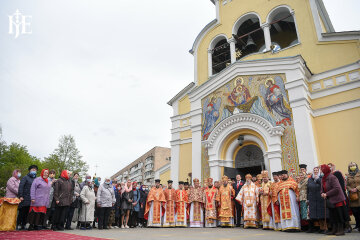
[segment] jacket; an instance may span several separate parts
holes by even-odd
[[[31,200],[35,200],[35,202],[30,204],[32,205],[30,206],[43,207],[41,206],[45,206],[47,207],[49,203],[49,197],[50,193],[51,183],[47,183],[45,180],[40,177],[37,177],[33,182],[31,188],[30,197],[31,195]]]
[[[19,186],[18,197],[21,198],[21,197],[25,199],[19,204],[19,206],[20,208],[24,206],[30,206],[31,202],[30,192],[31,186],[36,176],[34,177],[29,173],[21,179]]]
[[[56,206],[70,206],[73,200],[74,189],[71,180],[68,180],[62,177],[60,177],[54,184],[54,191],[53,198],[55,202],[59,200],[59,204],[56,204]]]
[[[6,198],[17,198],[18,194],[19,184],[20,184],[20,180],[15,177],[11,177],[8,181],[7,183],[6,190]]]
[[[346,187],[349,194],[350,195],[352,189],[355,188],[357,189],[358,200],[354,201],[349,200],[349,203],[350,207],[360,207],[360,170],[355,176],[347,175],[347,187]]]
[[[98,189],[96,199],[97,197],[97,204],[99,204],[101,208],[102,207],[112,207],[112,204],[115,204],[116,201],[115,196],[114,190],[112,186],[103,186],[106,184],[104,183],[100,185]]]
[[[309,208],[309,215],[310,219],[316,220],[317,219],[324,219],[325,217],[325,201],[321,196],[321,182],[322,176],[315,180],[312,176],[308,179],[307,188],[307,197]],[[327,208],[327,212],[326,216],[329,217],[329,213]]]
[[[325,184],[326,182],[326,192],[325,190],[322,182],[321,187],[321,191],[322,193],[326,193],[328,200],[329,198],[330,203],[334,204],[334,205],[340,202],[345,201],[345,197],[340,184],[337,178],[337,177],[330,173],[326,179]]]

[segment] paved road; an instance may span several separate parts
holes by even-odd
[[[233,240],[238,239],[255,240],[298,240],[303,239],[326,240],[339,239],[360,240],[360,233],[356,231],[341,237],[331,236],[327,236],[322,234],[294,233],[277,232],[273,231],[257,229],[227,228],[217,228],[213,229],[207,228],[198,228],[200,229],[188,228],[137,228],[135,229],[121,229],[99,230],[96,229],[92,230],[79,230],[65,231],[68,233],[77,234],[79,235],[121,240],[191,240],[195,239],[204,240]]]

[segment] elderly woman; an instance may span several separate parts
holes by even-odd
[[[54,191],[53,198],[55,202],[55,210],[54,217],[52,225],[52,229],[54,230],[63,231],[64,227],[65,219],[67,211],[73,200],[73,196],[74,188],[71,181],[69,177],[69,174],[67,170],[63,170],[61,174],[59,179],[55,182],[54,187]]]
[[[93,187],[93,182],[92,184],[91,176],[86,176],[85,184],[81,191],[80,196],[82,203],[82,205],[80,213],[79,220],[81,223],[81,229],[91,229],[91,221],[92,223],[94,219],[95,205],[95,198],[96,200],[95,193]]]
[[[319,234],[320,233],[324,233],[326,229],[325,220],[325,210],[327,211],[326,214],[327,218],[329,217],[329,213],[327,209],[325,209],[325,203],[323,198],[321,198],[321,183],[322,177],[320,174],[320,170],[317,166],[313,169],[313,173],[311,176],[308,180],[307,189],[307,199],[309,207],[309,214],[310,220],[309,222],[310,226],[308,232],[310,233],[315,231],[314,227],[314,223],[318,221],[320,226]]]
[[[357,228],[359,232],[360,230],[360,172],[357,164],[353,162],[351,162],[348,166],[347,183],[347,190],[349,194],[349,204],[352,212],[355,218],[356,224],[355,228]]]
[[[29,172],[29,173],[21,179],[19,186],[18,195],[19,199],[20,198],[21,202],[19,205],[19,207],[18,224],[21,225],[21,230],[25,230],[25,227],[27,223],[27,220],[31,202],[30,191],[33,182],[36,177],[37,172],[38,168],[36,165],[32,165],[28,168]]]
[[[346,217],[346,207],[345,196],[341,188],[338,178],[331,173],[331,168],[327,165],[321,165],[321,170],[324,174],[324,175],[321,181],[322,183],[321,190],[321,194],[322,198],[326,199],[326,205],[329,209],[330,215],[330,219],[332,227],[332,231],[328,232],[327,235],[334,235],[339,236],[344,235],[344,225],[347,220]]]
[[[16,221],[18,205],[21,201],[17,198],[19,185],[20,183],[21,171],[17,169],[13,171],[12,176],[7,182],[5,198],[1,198],[0,201],[0,231],[12,231],[16,229]]]
[[[48,168],[41,171],[41,175],[34,180],[31,187],[31,204],[29,212],[28,219],[30,225],[28,230],[41,230],[44,220],[47,209],[49,198],[51,185],[48,180],[49,172]]]
[[[115,196],[114,190],[110,180],[110,178],[106,178],[104,183],[99,186],[97,193],[97,204],[99,208],[98,217],[98,226],[99,230],[105,229],[109,229],[108,226],[108,222],[111,209],[114,205],[116,201]]]
[[[75,211],[79,206],[80,203],[79,202],[80,194],[81,190],[80,185],[78,181],[79,179],[79,175],[78,173],[74,173],[71,182],[73,186],[74,192],[72,198],[72,202],[69,208],[68,209],[66,216],[66,220],[65,229],[68,230],[73,230],[71,227],[71,223],[73,220],[74,215]],[[78,220],[77,219],[78,214],[76,214],[74,219]]]

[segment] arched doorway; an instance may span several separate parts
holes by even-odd
[[[260,147],[252,144],[251,144],[240,148],[237,152],[234,160],[235,164],[235,168],[231,168],[225,167],[224,170],[224,174],[232,178],[236,176],[236,174],[239,174],[244,178],[246,174],[250,174],[254,176],[261,173],[261,171],[265,169],[264,154]]]

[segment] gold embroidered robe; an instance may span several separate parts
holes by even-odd
[[[214,186],[211,188],[206,188],[205,191],[205,220],[211,223],[215,220],[217,219],[216,202],[217,201],[215,201],[218,194],[218,190]]]
[[[219,220],[224,223],[226,223],[230,222],[230,218],[233,218],[233,214],[232,199],[235,195],[235,191],[232,187],[232,186],[228,184],[225,188],[223,185],[220,188],[216,198],[216,201],[218,201],[220,206],[219,207]]]
[[[159,188],[153,187],[150,191],[147,198],[145,209],[145,215],[144,213],[145,219],[148,219],[148,216],[151,205],[152,203],[153,209],[153,223],[156,224],[160,224],[161,222],[161,213],[162,203],[165,203],[166,201],[164,193],[162,188],[160,186]]]
[[[175,207],[176,193],[175,189],[165,189],[164,192],[166,203],[166,210],[165,208],[166,214],[166,218],[164,219],[164,223],[175,223]]]

